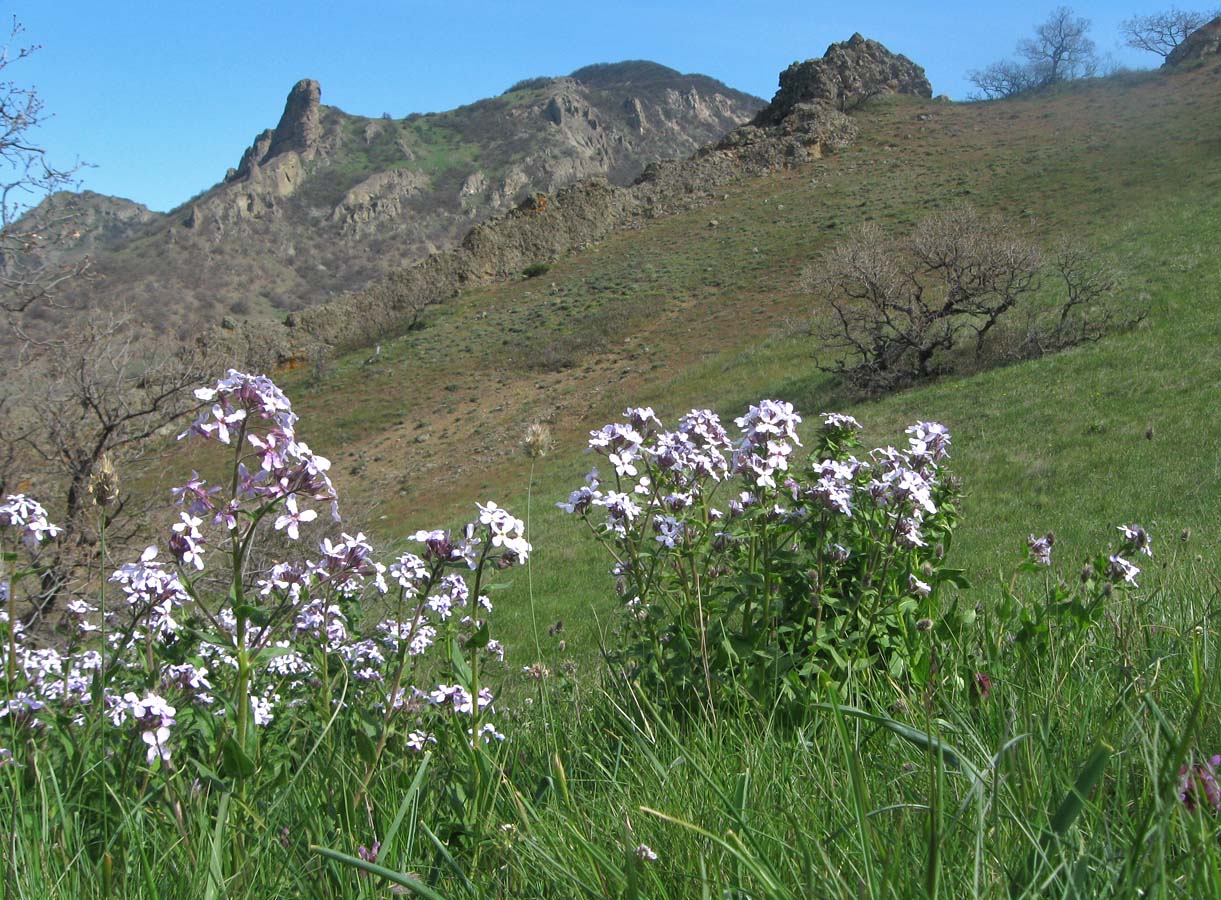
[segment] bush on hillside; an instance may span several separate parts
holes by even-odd
[[[828,304],[832,313],[817,329],[832,358],[818,366],[866,392],[880,392],[956,371],[966,356],[978,362],[996,350],[989,344],[1020,310],[1026,314],[1020,335],[1007,334],[1009,347],[1000,352],[1004,358],[1026,358],[1098,339],[1115,324],[1107,302],[1116,285],[1115,275],[1086,248],[1064,240],[1048,255],[1019,235],[1010,223],[963,206],[929,216],[907,237],[894,239],[869,222],[830,249],[803,274],[803,287]],[[1040,311],[1032,301],[1046,287],[1054,292],[1058,303],[1050,313]]]

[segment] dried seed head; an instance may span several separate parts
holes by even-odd
[[[541,458],[547,455],[553,447],[553,441],[549,427],[544,423],[535,421],[528,426],[522,443],[523,449],[527,456],[533,459]]]
[[[536,661],[523,669],[523,673],[529,677],[536,680],[542,680],[550,676],[550,670],[541,662]]]
[[[95,504],[104,508],[111,506],[119,499],[120,489],[119,478],[109,454],[104,453],[94,467],[90,477],[89,490]]]

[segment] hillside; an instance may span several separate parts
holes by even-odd
[[[236,372],[198,393],[203,416],[178,439],[100,467],[89,491],[103,509],[125,493],[162,498],[139,562],[63,613],[64,653],[10,623],[6,741],[0,769],[10,796],[11,879],[21,896],[72,897],[1221,897],[1221,55],[1205,55],[1183,67],[1070,82],[998,102],[935,101],[922,68],[858,35],[782,72],[776,97],[750,123],[621,187],[601,177],[530,195],[456,244],[363,289],[279,319],[233,321],[201,339],[222,365],[266,363],[275,381]],[[986,337],[989,353],[957,357],[964,364],[866,396],[815,365],[828,359],[821,325],[850,314],[817,292],[809,271],[849,262],[887,291],[889,278],[942,296],[928,276],[875,265],[890,236],[921,235],[915,253],[951,270],[970,229],[939,231],[920,224],[965,206],[1006,222],[946,291],[987,283],[991,253],[1031,258],[1068,235],[1115,283],[1117,323],[1097,340],[1036,356],[1023,349],[1035,318],[1059,310],[1054,273]],[[39,537],[52,531],[37,504],[12,496],[1,511],[25,547],[7,555],[37,573]],[[588,519],[556,508],[595,463],[602,475]],[[746,456],[747,472],[713,422],[695,413],[674,434],[653,433],[694,408],[712,407]],[[819,414],[838,410],[860,419],[862,445],[880,449],[861,467],[852,425]],[[246,164],[312,129],[269,134]],[[146,541],[97,549],[134,561]],[[131,625],[107,628],[107,611],[127,606]],[[864,235],[851,255],[831,256],[848,235]],[[325,514],[337,492],[341,525]]]
[[[949,104],[907,97],[878,100],[856,115],[858,140],[836,154],[724,185],[712,205],[622,231],[558,260],[544,277],[474,288],[439,306],[423,329],[344,356],[321,373],[301,368],[281,374],[308,424],[309,441],[336,460],[337,483],[385,540],[463,513],[477,497],[495,496],[522,505],[528,465],[518,446],[527,422],[547,421],[558,441],[535,486],[536,589],[556,611],[608,594],[598,561],[568,544],[572,523],[550,509],[577,482],[589,461],[579,453],[588,431],[616,417],[627,404],[653,404],[664,419],[708,403],[729,415],[762,396],[785,397],[808,415],[843,406],[870,426],[870,438],[890,440],[914,417],[939,418],[953,428],[961,472],[971,486],[960,549],[978,576],[1014,558],[1028,532],[1053,527],[1068,545],[1084,546],[1127,517],[1156,522],[1168,545],[1183,528],[1197,535],[1186,552],[1216,558],[1221,521],[1215,452],[1221,443],[1214,412],[1221,362],[1215,353],[1221,310],[1217,253],[1221,171],[1214,128],[1221,92],[1213,67],[1182,74],[1145,74],[1077,83],[1051,95],[983,104]],[[1089,240],[1124,272],[1123,302],[1138,304],[1150,313],[1141,328],[1065,354],[915,389],[871,404],[853,400],[812,367],[816,347],[805,329],[819,307],[798,289],[799,273],[819,252],[856,223],[873,220],[894,231],[909,228],[926,212],[965,200],[1007,214],[1046,240],[1069,230]]]
[[[411,115],[403,119],[362,117],[322,104],[319,83],[304,79],[291,90],[278,126],[260,133],[221,182],[167,214],[144,213],[123,218],[124,228],[96,227],[114,221],[119,200],[91,193],[54,195],[29,214],[36,221],[71,211],[80,221],[77,238],[57,250],[51,262],[92,254],[94,279],[79,285],[75,299],[92,307],[126,304],[157,330],[187,336],[201,324],[217,324],[224,315],[262,319],[307,306],[341,292],[360,288],[378,275],[452,244],[476,223],[513,206],[530,191],[550,191],[578,179],[596,175],[627,184],[654,160],[688,154],[753,116],[763,102],[704,76],[683,74],[652,62],[637,61],[587,67],[562,78],[537,78],[516,84],[503,94],[446,112]]]

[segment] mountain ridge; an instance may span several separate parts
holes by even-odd
[[[148,316],[151,328],[187,337],[226,315],[271,320],[371,282],[379,275],[457,243],[475,223],[510,208],[532,191],[552,191],[579,179],[601,174],[614,183],[629,183],[650,161],[693,152],[751,117],[765,103],[702,75],[687,76],[653,62],[630,61],[582,67],[574,77],[530,79],[499,95],[439,113],[413,114],[400,119],[357,116],[323,103],[319,82],[303,78],[291,90],[277,126],[260,132],[221,181],[168,212],[144,215],[126,231],[94,232],[89,241],[69,241],[46,255],[51,263],[93,254],[93,280],[75,286],[67,306],[122,307]],[[99,194],[49,197],[43,204],[70,206],[91,222],[90,202],[107,203]],[[39,206],[26,215],[46,216],[49,209]]]
[[[616,186],[601,178],[574,182],[553,194],[534,192],[508,212],[476,224],[456,247],[389,273],[363,290],[349,292],[333,301],[289,316],[279,323],[231,322],[203,337],[204,342],[222,355],[254,368],[267,368],[348,349],[416,327],[425,310],[472,286],[511,278],[528,268],[599,241],[618,229],[640,227],[645,221],[711,203],[721,186],[742,177],[800,164],[851,144],[856,127],[845,111],[868,99],[885,94],[932,98],[932,88],[921,66],[856,33],[848,41],[830,44],[823,57],[793,64],[781,74],[777,95],[750,120],[686,158],[652,162],[630,185]]]

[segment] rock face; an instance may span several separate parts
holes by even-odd
[[[425,307],[443,302],[467,287],[518,276],[527,265],[550,259],[598,241],[617,229],[641,227],[645,221],[705,205],[715,199],[725,183],[807,161],[850,144],[856,135],[855,122],[838,107],[845,98],[888,92],[931,97],[931,89],[919,66],[858,35],[846,43],[832,45],[824,59],[793,66],[781,78],[782,87],[773,103],[753,120],[687,158],[653,162],[632,184],[618,188],[602,177],[573,184],[552,193],[532,191],[506,213],[476,225],[455,249],[433,254],[416,265],[395,270],[365,290],[348,293],[334,301],[295,313],[283,326],[247,325],[212,332],[204,342],[231,360],[253,366],[268,366],[334,350],[353,348],[412,327]],[[599,142],[606,114],[571,94],[565,100],[553,95],[519,115],[543,118],[554,131],[573,126],[591,153],[610,153],[612,145]],[[720,102],[697,89],[677,94],[656,105],[620,101],[617,106],[636,132],[664,129],[681,108],[716,122]],[[468,179],[460,184],[463,191],[479,190],[480,182]]]
[[[1189,35],[1167,56],[1164,64],[1164,68],[1176,68],[1221,53],[1221,16],[1218,16]]]
[[[932,88],[922,68],[904,56],[892,53],[877,41],[866,39],[857,32],[846,42],[831,44],[822,58],[793,63],[780,76],[779,89],[768,107],[759,113],[756,122],[766,124],[776,124],[799,106],[805,104],[825,105],[843,112],[870,97],[882,94],[909,94],[927,98],[932,98]]]
[[[316,148],[321,132],[321,88],[318,82],[311,79],[303,79],[294,86],[288,96],[283,114],[276,128],[263,131],[256,138],[252,146],[245,151],[237,168],[227,175],[226,181],[234,181],[249,177],[259,167],[268,163],[272,158],[287,152],[308,153]]]
[[[273,133],[268,155],[273,156],[288,151],[304,153],[314,148],[320,134],[321,89],[318,82],[310,79],[303,79],[292,88],[280,121]]]

